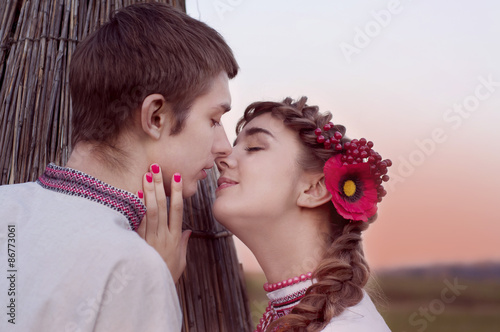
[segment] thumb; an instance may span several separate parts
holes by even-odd
[[[191,230],[187,230],[182,233],[180,248],[181,246],[181,253],[182,257],[185,257],[187,253],[187,247],[189,239],[192,233],[192,231]]]
[[[187,247],[189,239],[192,233],[192,231],[191,230],[187,230],[182,233],[182,235],[180,244],[181,266],[181,271],[184,271],[186,267],[187,263],[187,257],[186,259],[187,251]]]
[[[142,239],[146,240],[146,235],[147,219],[145,215],[141,222],[137,230],[137,232]]]

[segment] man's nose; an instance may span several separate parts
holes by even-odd
[[[232,152],[232,147],[228,139],[225,131],[223,127],[224,126],[220,126],[216,128],[216,132],[214,141],[212,149],[212,153],[214,154],[216,158],[230,155]]]

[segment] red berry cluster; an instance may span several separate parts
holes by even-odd
[[[339,131],[335,131],[335,132],[333,136],[334,137],[326,138],[322,135],[322,131],[321,128],[317,128],[314,132],[317,137],[317,142],[319,143],[323,143],[325,148],[326,149],[330,149],[332,145],[333,145],[336,151],[341,151],[342,149],[342,145],[340,142],[343,136]],[[332,122],[328,122],[330,123],[324,125],[323,129],[326,133],[327,132],[333,128],[334,124]]]
[[[375,144],[371,141],[367,141],[364,137],[358,140],[354,139],[349,142],[344,143],[344,152],[341,157],[341,160],[345,165],[362,163],[367,162],[370,166],[370,170],[377,186],[378,199],[379,203],[387,193],[382,184],[382,182],[386,182],[389,180],[389,176],[387,175],[388,167],[392,166],[392,161],[388,159],[383,160],[379,153],[372,149]]]
[[[336,151],[342,152],[341,160],[344,165],[357,164],[367,162],[370,166],[370,170],[377,186],[377,190],[378,202],[381,202],[382,199],[387,193],[382,184],[382,182],[386,182],[390,179],[387,173],[387,168],[392,166],[392,161],[388,159],[383,160],[379,153],[372,149],[374,145],[373,141],[368,141],[364,138],[351,140],[350,142],[346,142],[342,145],[340,142],[342,135],[339,131],[336,131],[333,136],[328,139],[324,136],[321,128],[317,128],[314,132],[317,137],[317,143],[323,143],[326,149],[330,149],[333,144]],[[323,129],[326,133],[334,127],[333,123],[329,122],[328,124],[324,125]]]

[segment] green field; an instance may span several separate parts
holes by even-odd
[[[379,275],[370,282],[369,288],[375,291],[374,301],[392,331],[397,332],[470,332],[500,332],[500,279],[461,279],[443,275],[430,277],[418,276]],[[258,274],[246,274],[250,309],[255,325],[260,318],[267,305],[267,298],[262,286],[265,281],[265,276]]]

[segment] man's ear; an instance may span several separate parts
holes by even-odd
[[[144,99],[142,103],[140,112],[141,116],[141,125],[143,130],[147,135],[156,140],[160,138],[161,134],[165,129],[165,127],[170,127],[170,118],[168,112],[168,105],[164,97],[160,94],[151,94]]]
[[[315,208],[324,204],[331,200],[332,196],[330,192],[326,189],[324,174],[322,173],[318,173],[305,176],[306,182],[304,182],[304,186],[302,191],[301,191],[297,200],[297,205],[301,207],[311,208]]]

